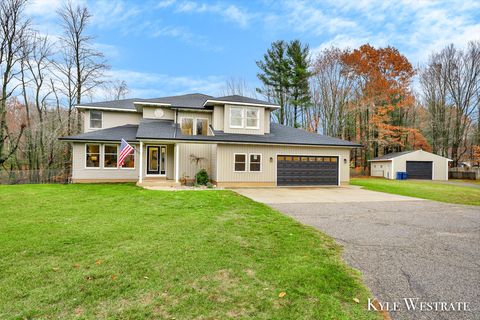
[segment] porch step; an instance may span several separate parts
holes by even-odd
[[[178,187],[182,185],[172,180],[160,179],[146,179],[142,181],[142,183],[137,182],[137,186],[144,187]]]

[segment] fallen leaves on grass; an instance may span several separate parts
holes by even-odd
[[[361,303],[360,302],[358,298],[353,298],[353,301],[357,303]]]
[[[97,259],[95,263],[97,264],[95,265],[101,265],[103,261],[104,260],[99,259],[98,260]]]
[[[281,298],[285,297],[286,296],[286,292],[282,292],[284,291],[280,292],[278,296]]]
[[[112,280],[116,280],[117,278],[117,276],[116,275],[112,275],[111,278]]]

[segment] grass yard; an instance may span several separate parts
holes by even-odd
[[[466,186],[460,186],[427,181],[395,180],[391,180],[376,178],[354,178],[356,179],[351,179],[350,184],[364,187],[365,189],[414,197],[432,200],[449,203],[472,205],[480,205],[480,189]]]
[[[168,192],[143,190],[130,184],[108,185],[34,185],[0,186],[0,319],[22,318],[141,319],[214,319],[237,318],[274,319],[378,319],[379,315],[366,310],[368,293],[362,284],[358,273],[346,266],[340,257],[340,250],[332,239],[269,208],[229,191],[188,191]]]

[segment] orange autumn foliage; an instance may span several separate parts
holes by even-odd
[[[379,48],[377,49],[367,44],[347,53],[342,56],[342,61],[346,68],[345,72],[355,80],[356,97],[351,105],[351,109],[356,115],[356,136],[359,142],[366,146],[370,155],[364,158],[369,158],[375,154],[384,153],[380,150],[402,150],[406,147],[415,149],[422,148],[427,151],[431,149],[425,137],[417,130],[407,126],[405,119],[409,111],[413,108],[415,100],[410,88],[411,79],[415,75],[415,71],[408,59],[404,56],[394,47]]]

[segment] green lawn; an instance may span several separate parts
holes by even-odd
[[[228,191],[188,191],[168,192],[144,190],[129,184],[113,185],[38,185],[0,186],[0,319],[27,318],[193,319],[253,318],[258,319],[379,319],[377,314],[366,311],[368,293],[362,284],[358,273],[347,267],[340,258],[340,250],[330,238],[267,207]]]
[[[363,186],[365,189],[414,197],[450,203],[473,205],[480,205],[480,189],[471,187],[446,184],[428,181],[392,180],[377,178],[356,178],[351,180],[349,184]]]

